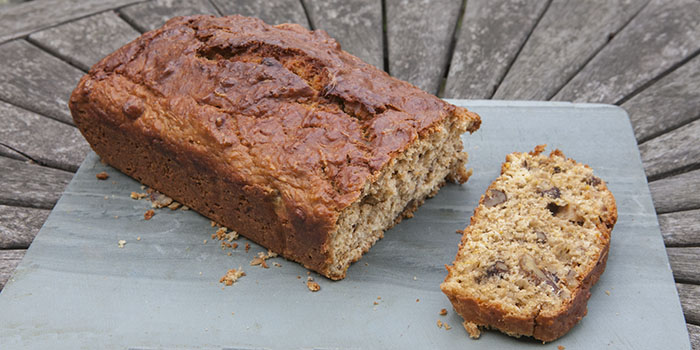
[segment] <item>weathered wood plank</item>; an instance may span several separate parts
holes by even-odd
[[[669,69],[680,63],[690,55],[700,49],[700,2],[693,0],[652,0],[629,25],[592,59],[553,99],[560,100],[611,103],[615,103]]]
[[[52,168],[44,167],[26,162],[8,158],[0,157],[0,183],[4,189],[0,193],[0,204],[39,208],[52,208],[59,198],[65,187],[71,179],[73,175],[72,173]]]
[[[4,7],[0,14],[0,43],[10,40],[22,37],[33,32],[93,14],[126,5],[139,2],[144,0],[91,0],[87,1],[83,0],[38,0],[11,6]]]
[[[7,157],[20,160],[26,161],[31,160],[31,159],[11,148],[4,145],[0,141],[0,156]]]
[[[662,235],[666,246],[687,246],[691,245],[700,246],[700,210],[692,210],[688,211],[684,211],[657,215]]]
[[[511,63],[545,9],[548,1],[506,0],[491,1],[485,0],[471,0],[467,2],[461,27],[459,31],[443,96],[450,98],[463,98],[484,99],[492,96]]]
[[[677,283],[676,285],[685,317],[687,323],[700,324],[700,285]]]
[[[76,86],[83,73],[78,69],[45,52],[24,40],[17,40],[0,45],[0,95],[0,99],[21,107],[67,123],[72,124],[72,118],[68,109],[67,103],[72,91]]]
[[[650,182],[649,186],[657,213],[664,213],[694,209],[700,208],[700,178],[700,170],[695,170],[689,172]]]
[[[245,0],[213,0],[216,7],[225,15],[239,14],[245,16],[250,16],[260,18],[266,23],[270,24],[291,23],[297,23],[308,29],[310,28],[309,23],[300,0],[275,0],[267,1]]]
[[[641,156],[645,169],[647,177],[652,180],[669,173],[695,166],[700,163],[700,119],[643,143],[639,147]]]
[[[534,30],[494,95],[495,99],[512,99],[545,100],[550,98],[596,54],[622,27],[644,7],[648,0],[636,0],[632,1],[620,0],[569,1],[555,0],[551,4]]]
[[[19,263],[27,250],[0,250],[0,292],[13,273],[16,267]]]
[[[0,139],[0,143],[22,153],[40,164],[73,172],[76,171],[90,149],[87,143],[77,128],[45,117],[9,104],[0,101]]]
[[[449,49],[460,12],[462,1],[454,0],[421,1],[399,0],[386,0],[387,35],[390,73],[397,78],[407,81],[432,94],[437,94],[449,60]]]
[[[671,247],[666,249],[667,251],[672,271],[676,282],[698,284],[700,283],[700,269],[697,268],[700,266],[700,247]]]
[[[24,249],[28,248],[50,213],[50,210],[0,205],[0,249]]]
[[[343,49],[380,69],[384,69],[383,48],[382,15],[381,0],[373,0],[348,1],[342,0],[305,0],[304,3],[309,15],[309,20],[315,29],[323,29],[339,41]]]
[[[700,55],[693,59],[622,104],[621,106],[628,111],[637,139],[640,143],[686,123],[700,116],[700,98],[697,97],[700,90]]]
[[[86,71],[94,64],[107,55],[139,36],[140,34],[114,12],[110,11],[103,13],[30,34],[29,40],[37,45]]]
[[[156,0],[120,8],[119,12],[135,27],[142,32],[150,31],[161,26],[169,19],[176,16],[182,16],[202,14],[220,15],[214,7],[208,0]]]
[[[691,324],[687,324],[690,340],[692,349],[695,350],[700,350],[700,326]]]

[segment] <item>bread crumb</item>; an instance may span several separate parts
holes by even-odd
[[[104,199],[107,200],[109,199],[109,196],[104,196]]]
[[[203,244],[207,244],[207,239],[204,239],[203,242]]]
[[[463,325],[465,329],[468,333],[471,339],[477,339],[479,338],[481,333],[477,325],[471,322],[465,321],[464,320]]]
[[[609,296],[611,295],[611,292],[608,290],[607,291],[606,289],[605,294]]]
[[[419,301],[420,303],[420,299],[416,299],[417,304]]]
[[[443,326],[443,322],[441,320],[437,320],[437,326],[438,328],[442,328]]]
[[[131,192],[130,197],[135,200],[139,200],[149,195],[145,193],[143,193]]]
[[[169,206],[173,201],[171,198],[163,194],[154,191],[154,192],[150,194],[149,198],[151,202],[151,206],[154,208],[158,208],[158,209]]]
[[[374,305],[378,305],[379,303],[376,301],[373,302]]]
[[[273,262],[273,266],[278,267],[282,267],[282,265],[276,262]]]
[[[313,281],[307,281],[307,285],[308,289],[312,292],[316,292],[320,290],[320,285],[317,283]]]
[[[560,345],[556,347],[558,348],[556,349],[561,350],[565,350],[565,346]]]
[[[211,227],[215,227],[216,226],[216,222],[212,221],[210,221],[210,225]]]
[[[172,203],[167,206],[168,208],[172,210],[176,210],[181,207],[181,204],[177,202],[173,201]]]
[[[105,180],[109,178],[109,174],[108,174],[104,171],[97,174],[96,173],[96,178],[100,180]]]
[[[449,324],[445,323],[444,324],[445,330],[450,330],[452,328]]]
[[[227,255],[229,256],[232,256],[232,253],[230,252],[229,251]]]
[[[155,212],[151,209],[150,209],[144,213],[144,219],[146,220],[150,220],[155,214]]]
[[[413,276],[413,280],[417,280],[417,276]]]
[[[119,240],[118,243],[118,247],[120,248],[124,248],[125,244],[127,243],[126,240]]]
[[[378,295],[377,300],[381,300],[381,296],[379,296]]]
[[[141,190],[145,190],[146,186],[144,185],[142,185],[140,186]]]
[[[297,279],[301,279],[301,276],[299,275],[297,275]]]
[[[447,315],[447,310],[444,308],[440,310],[439,315],[443,316]]]
[[[188,207],[184,205],[179,209],[183,211],[188,211],[189,209],[189,207]]]
[[[246,243],[245,246],[245,250],[246,254],[248,252],[250,248],[250,244],[248,243]]]
[[[246,276],[245,272],[244,272],[240,266],[239,267],[238,269],[232,269],[228,270],[226,274],[221,278],[219,282],[224,284],[226,286],[230,286],[236,282],[237,280],[243,276]]]
[[[139,236],[137,236],[136,240],[139,241],[141,240],[141,237]]]

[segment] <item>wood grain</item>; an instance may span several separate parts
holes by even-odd
[[[694,324],[700,324],[700,285],[677,283],[676,285],[685,317],[686,318],[686,322]]]
[[[0,157],[0,167],[3,171],[0,172],[0,183],[3,187],[3,191],[0,191],[0,204],[8,205],[50,209],[53,207],[73,175],[72,173],[52,168],[45,167],[17,160],[4,157]]]
[[[697,56],[621,105],[629,114],[637,140],[641,143],[700,117],[700,98],[697,97],[700,90],[700,56]]]
[[[650,180],[654,180],[664,175],[673,173],[688,168],[697,166],[700,162],[700,143],[697,136],[700,135],[700,119],[691,123],[643,143],[639,147],[640,152],[647,176]]]
[[[700,270],[698,270],[698,266],[700,266],[700,247],[671,247],[666,249],[668,254],[669,259],[673,273],[676,282],[698,284],[700,283]]]
[[[0,140],[0,144],[8,146],[40,164],[73,172],[77,170],[90,148],[77,128],[0,101]]]
[[[700,170],[696,170],[658,180],[649,183],[649,186],[657,213],[664,213],[694,209],[700,208],[700,196],[697,194],[700,193]]]
[[[140,34],[114,12],[109,11],[79,20],[74,21],[34,33],[29,36],[29,41],[80,68],[85,71],[104,57],[139,36]]]
[[[648,0],[614,0],[574,1],[554,0],[530,36],[494,95],[495,99],[547,100],[552,96],[574,76],[620,29],[644,7]]]
[[[700,326],[691,324],[687,324],[690,340],[692,349],[695,350],[700,350]]]
[[[267,1],[247,0],[212,0],[218,9],[225,15],[239,14],[245,16],[250,16],[259,18],[268,24],[297,23],[308,29],[311,29],[300,0],[271,0]]]
[[[24,249],[28,248],[50,213],[51,210],[0,205],[0,249]]]
[[[13,273],[16,267],[19,263],[27,250],[21,250],[0,250],[0,291],[1,291]]]
[[[155,29],[161,26],[172,17],[202,14],[220,15],[214,6],[207,0],[155,0],[121,8],[119,12],[127,21],[140,31],[144,32]]]
[[[553,98],[557,100],[588,102],[616,103],[645,84],[676,65],[700,49],[700,2],[693,0],[652,0],[628,26],[622,31],[565,86]]]
[[[496,1],[480,0],[468,0],[461,27],[457,35],[457,39],[443,96],[449,98],[461,98],[484,99],[492,96],[506,72],[546,7],[548,0],[531,1],[525,0],[500,0]]]
[[[700,246],[700,210],[691,210],[662,214],[658,215],[659,224],[664,240],[666,246],[689,246],[691,245]]]
[[[449,50],[462,2],[458,0],[415,1],[405,0],[386,0],[387,35],[390,73],[397,78],[407,81],[432,94],[437,94],[443,77],[446,71],[449,58]]]
[[[16,5],[4,7],[0,13],[0,43],[19,38],[36,31],[104,11],[126,5],[142,1],[144,0],[37,0]]]
[[[0,99],[21,107],[72,125],[72,118],[68,109],[67,103],[71,93],[84,73],[76,68],[45,52],[24,40],[17,40],[0,45],[0,95]]]
[[[360,0],[356,1],[334,0],[305,0],[304,3],[309,15],[309,20],[315,29],[323,29],[332,37],[339,41],[343,49],[380,69],[384,68],[381,0]]]

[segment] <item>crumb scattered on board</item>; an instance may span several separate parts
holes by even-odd
[[[268,249],[267,253],[263,252],[259,252],[257,255],[250,263],[251,266],[255,266],[259,265],[264,268],[269,268],[269,267],[266,262],[267,259],[273,258],[277,256],[277,254],[269,250]]]
[[[312,279],[314,278],[310,276],[308,277],[307,278],[307,288],[312,292],[316,292],[320,290],[321,288],[319,284]]]
[[[447,310],[444,308],[440,310],[439,315],[443,316],[447,315]]]
[[[126,240],[119,240],[118,243],[118,247],[120,248],[124,248],[126,243],[127,243]]]
[[[132,199],[137,200],[147,197],[148,195],[147,193],[143,193],[131,192],[130,196]]]
[[[243,271],[241,267],[237,268],[239,269],[232,269],[228,270],[226,274],[222,277],[221,278],[219,282],[225,285],[226,286],[231,286],[241,277],[246,275],[244,271]]]
[[[96,178],[100,180],[107,180],[109,178],[109,174],[108,174],[104,171],[97,174],[96,173]]]
[[[442,328],[443,326],[443,322],[441,320],[437,320],[437,326],[438,328]]]
[[[565,350],[565,346],[560,345],[556,347],[558,348],[556,349],[561,350]]]
[[[248,243],[246,243],[245,246],[245,250],[246,254],[248,252],[250,248],[250,244]]]
[[[611,295],[611,292],[608,290],[607,291],[606,289],[605,294],[609,296]]]
[[[150,209],[144,213],[144,219],[146,220],[150,220],[155,214],[155,212],[151,209]]]
[[[480,337],[481,333],[477,325],[471,322],[469,322],[465,321],[464,323],[463,321],[463,326],[468,333],[471,339],[477,339]]]

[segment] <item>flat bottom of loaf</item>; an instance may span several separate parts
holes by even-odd
[[[410,218],[415,210],[423,203],[426,198],[434,196],[442,185],[448,180],[464,182],[470,174],[464,169],[468,156],[462,150],[461,134],[465,132],[464,128],[455,124],[455,120],[447,119],[435,131],[417,140],[407,149],[388,164],[375,181],[364,189],[361,199],[342,211],[338,220],[337,230],[331,238],[330,259],[333,263],[329,267],[328,276],[333,279],[343,279],[347,268],[356,261],[378,240],[383,237],[383,233],[405,217]]]

